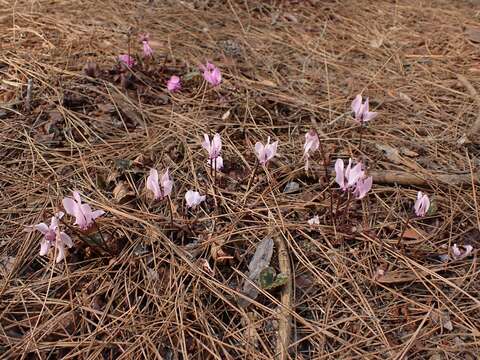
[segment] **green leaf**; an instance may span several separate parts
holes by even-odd
[[[266,289],[270,289],[273,284],[275,280],[275,276],[276,274],[275,270],[271,267],[266,267],[260,272],[259,279],[259,284],[261,288]]]
[[[271,267],[267,267],[261,271],[259,278],[259,283],[260,287],[266,290],[274,289],[280,287],[284,285],[288,282],[288,275],[284,273],[279,273],[281,274],[276,275],[275,269]]]

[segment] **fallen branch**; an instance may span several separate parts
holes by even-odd
[[[473,124],[467,132],[463,134],[461,138],[457,141],[461,145],[470,142],[474,143],[478,142],[478,136],[477,136],[480,131],[480,97],[478,93],[471,83],[469,82],[467,78],[462,75],[457,74],[457,78],[463,85],[474,99],[479,109],[478,113],[477,118]]]
[[[427,179],[418,174],[406,172],[386,170],[387,171],[369,171],[368,175],[373,177],[374,183],[387,184],[412,185],[419,186],[427,186],[432,183],[442,183],[450,185],[472,185],[472,174],[468,173],[430,173]],[[479,174],[473,174],[473,183],[480,184],[480,178]]]
[[[278,321],[278,334],[276,348],[276,358],[279,360],[285,360],[289,358],[288,353],[288,347],[290,342],[291,322],[291,314],[290,316],[292,293],[293,289],[292,282],[293,282],[291,268],[286,244],[283,235],[279,235],[276,240],[278,247],[278,259],[280,272],[286,274],[288,277],[288,281],[283,288],[281,294],[281,300],[282,306],[279,312]]]

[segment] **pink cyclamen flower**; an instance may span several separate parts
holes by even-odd
[[[452,247],[452,255],[453,259],[458,260],[459,260],[463,259],[467,257],[471,254],[473,250],[473,246],[471,245],[465,245],[461,246],[461,248],[456,245],[458,244],[454,244]]]
[[[173,187],[173,182],[169,175],[168,167],[162,175],[159,182],[158,170],[152,168],[148,177],[147,176],[146,186],[149,190],[153,192],[155,200],[159,200],[164,198],[170,195]]]
[[[216,169],[214,170],[219,170],[223,169],[224,165],[223,162],[223,158],[220,156],[217,157],[213,159],[208,159],[207,162],[208,166],[213,167]]]
[[[270,137],[268,137],[266,145],[261,144],[263,143],[257,142],[255,145],[255,152],[259,161],[260,165],[266,165],[268,161],[272,159],[276,154],[277,153],[278,141],[273,142],[275,143],[270,144]]]
[[[365,177],[365,174],[362,168],[362,164],[360,162],[352,168],[352,161],[353,160],[349,159],[349,163],[346,169],[344,167],[344,163],[342,159],[337,159],[335,164],[336,180],[337,183],[344,192],[356,185],[358,180]]]
[[[206,65],[200,64],[199,68],[203,71],[203,76],[205,80],[213,86],[217,86],[221,83],[222,79],[222,76],[220,70],[214,65],[207,61]]]
[[[419,191],[417,195],[417,199],[414,206],[414,209],[417,216],[421,217],[425,216],[429,209],[430,205],[430,201],[427,195]]]
[[[78,225],[81,230],[88,230],[94,223],[95,219],[101,216],[105,213],[103,210],[98,210],[92,211],[90,205],[86,204],[82,204],[81,199],[79,192],[75,191],[73,193],[73,198],[65,197],[62,202],[64,208],[68,214],[75,217],[75,224]]]
[[[180,90],[181,90],[181,81],[180,77],[177,76],[173,74],[167,82],[167,87],[168,91],[172,92],[176,92]]]
[[[145,58],[147,58],[153,56],[153,50],[150,46],[149,41],[149,34],[142,34],[140,37],[140,41],[142,42],[143,48],[143,54]]]
[[[216,133],[215,133],[211,142],[207,134],[204,134],[204,141],[202,142],[202,146],[208,153],[209,159],[214,159],[220,156],[221,149],[222,145],[221,138],[220,134]]]
[[[364,178],[360,178],[356,183],[355,188],[353,192],[353,195],[359,200],[366,196],[367,192],[368,193],[372,187],[373,182],[373,178],[370,176],[371,177]]]
[[[370,112],[369,109],[369,101],[368,97],[364,103],[362,103],[362,97],[359,93],[352,102],[351,106],[352,112],[353,110],[355,120],[361,124],[362,124],[369,121],[374,119],[378,114],[375,112]]]
[[[130,68],[133,67],[136,63],[135,59],[131,56],[127,54],[123,54],[123,55],[118,56],[118,60],[122,63],[126,65],[126,66]]]
[[[314,129],[310,129],[305,135],[304,153],[305,161],[305,170],[308,170],[309,164],[309,159],[310,153],[312,153],[316,151],[319,147],[319,138],[317,133]]]
[[[48,252],[51,247],[55,247],[57,251],[56,263],[58,263],[65,258],[65,245],[70,248],[73,247],[73,242],[71,238],[64,232],[58,231],[58,221],[64,216],[64,212],[57,212],[51,219],[50,225],[45,224],[43,222],[33,226],[33,228],[41,232],[44,236],[41,242],[40,247],[40,255],[45,256]]]
[[[190,190],[186,192],[185,197],[186,203],[188,208],[194,208],[197,206],[206,199],[206,196],[202,195],[199,194],[201,193],[194,191]]]

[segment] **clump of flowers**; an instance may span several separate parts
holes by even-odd
[[[167,82],[167,90],[173,93],[178,91],[181,90],[181,81],[180,77],[177,76],[173,74]]]
[[[40,255],[43,256],[47,255],[51,247],[57,248],[56,249],[57,254],[56,259],[56,263],[61,262],[65,257],[65,245],[69,248],[73,247],[73,242],[69,235],[62,231],[60,231],[58,221],[64,216],[64,212],[57,212],[51,219],[50,226],[43,222],[32,226],[33,229],[37,230],[43,234],[43,238],[40,244]]]
[[[203,71],[203,76],[205,80],[213,86],[217,86],[221,83],[222,79],[222,76],[220,71],[218,67],[217,67],[213,64],[207,61],[205,65],[201,64],[200,64],[199,68]]]
[[[82,204],[80,193],[74,190],[73,194],[73,198],[65,197],[62,202],[64,208],[66,212],[70,215],[75,217],[75,224],[79,226],[82,231],[86,231],[94,224],[96,219],[106,213],[102,210],[98,210],[92,211],[92,210],[89,204]]]
[[[362,125],[367,122],[373,120],[378,114],[375,112],[370,112],[369,109],[369,99],[367,98],[363,104],[362,101],[362,97],[360,94],[355,97],[356,98],[352,101],[351,108],[353,112],[355,121],[359,122]]]
[[[148,177],[147,176],[146,186],[154,195],[154,200],[161,200],[170,195],[172,190],[173,185],[173,181],[170,177],[168,167],[164,172],[161,177],[159,182],[159,176],[157,170],[152,168]]]
[[[344,192],[350,190],[357,199],[363,199],[370,190],[372,186],[373,182],[372,177],[366,177],[366,176],[361,163],[359,163],[352,167],[353,164],[351,159],[349,159],[349,162],[346,168],[342,159],[337,159],[335,164],[336,182]]]

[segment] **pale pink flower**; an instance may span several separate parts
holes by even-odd
[[[180,90],[181,90],[181,81],[180,77],[176,76],[177,75],[172,75],[168,81],[167,83],[167,87],[168,91],[172,92],[176,92]]]
[[[73,242],[71,238],[64,232],[58,231],[58,221],[64,216],[64,212],[57,212],[51,219],[50,226],[42,222],[31,227],[41,232],[44,236],[41,242],[40,247],[40,255],[45,256],[48,252],[51,247],[55,247],[57,252],[56,263],[58,263],[65,258],[65,245],[70,248],[73,247]]]
[[[275,143],[270,144],[270,137],[268,137],[266,145],[261,144],[263,143],[257,142],[255,145],[255,152],[259,161],[260,165],[266,165],[268,161],[272,159],[276,154],[277,153],[278,141],[273,142]]]
[[[173,181],[170,177],[168,167],[164,172],[161,177],[159,183],[159,178],[158,171],[152,168],[148,177],[147,176],[146,186],[149,190],[153,192],[155,200],[159,200],[164,198],[170,195],[172,190],[173,185]]]
[[[414,206],[414,209],[417,216],[422,217],[426,215],[429,209],[430,205],[430,201],[427,195],[419,191],[417,195],[417,199]]]
[[[150,46],[149,41],[149,34],[142,34],[140,37],[143,47],[143,54],[145,58],[147,58],[153,56],[153,50]]]
[[[351,188],[356,184],[358,180],[365,177],[365,174],[362,168],[362,164],[360,162],[352,168],[352,161],[353,160],[349,159],[349,163],[346,169],[344,167],[344,163],[342,159],[337,159],[335,165],[336,181],[344,192]]]
[[[365,178],[364,177],[357,180],[353,194],[356,198],[357,199],[361,199],[366,196],[366,195],[370,190],[372,187],[373,182],[373,178],[369,177]]]
[[[79,192],[75,191],[73,193],[73,198],[65,197],[62,202],[64,208],[68,214],[75,217],[75,224],[78,225],[81,230],[86,230],[90,228],[94,223],[95,219],[101,216],[105,213],[103,210],[98,210],[92,211],[90,205],[86,204],[82,204],[81,199]]]
[[[446,262],[450,260],[461,260],[471,255],[474,249],[472,245],[463,245],[459,246],[455,244],[451,247],[451,251],[452,257],[447,254],[445,254],[439,255],[440,260],[444,262]],[[447,246],[443,244],[442,248],[447,248]]]
[[[122,63],[126,65],[126,66],[130,68],[133,67],[136,63],[135,59],[131,56],[127,54],[123,54],[123,55],[118,56],[118,60]]]
[[[205,80],[213,86],[217,86],[221,83],[222,79],[222,76],[220,70],[214,65],[207,61],[206,65],[200,64],[199,67],[203,72],[203,76]]]
[[[208,166],[216,168],[215,169],[215,170],[219,170],[223,169],[224,165],[223,162],[223,158],[220,156],[219,156],[214,159],[208,159],[207,162]]]
[[[305,170],[308,170],[309,164],[309,159],[310,153],[312,153],[316,151],[319,147],[319,138],[317,133],[314,129],[310,129],[305,135],[304,153],[305,161]]]
[[[454,244],[452,247],[452,255],[455,260],[460,260],[470,256],[473,250],[473,246],[471,245],[465,245],[461,246],[461,248],[456,245],[458,244]]]
[[[194,191],[190,190],[186,192],[185,197],[186,203],[188,208],[194,208],[197,206],[206,199],[206,196],[202,195],[199,194],[201,193]]]
[[[220,134],[216,133],[215,133],[211,142],[207,134],[204,134],[204,140],[202,143],[202,147],[206,150],[207,150],[209,157],[209,159],[213,159],[218,157],[220,154],[222,145],[221,138]]]
[[[362,97],[359,93],[352,102],[351,106],[352,112],[353,110],[355,120],[361,124],[362,124],[369,121],[374,119],[378,114],[375,112],[370,112],[369,109],[369,102],[368,97],[364,103],[362,103]]]
[[[316,215],[307,221],[310,226],[312,226],[319,225],[320,223],[319,217],[320,216]]]

